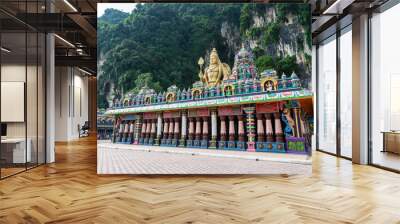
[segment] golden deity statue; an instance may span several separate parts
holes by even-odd
[[[224,63],[221,62],[218,56],[217,52],[215,48],[214,47],[212,51],[210,54],[210,63],[208,67],[204,69],[204,73],[202,69],[204,62],[203,58],[200,58],[198,63],[200,67],[199,77],[201,81],[207,85],[209,87],[214,87],[220,84],[222,80],[224,80],[228,79],[231,73],[231,70],[228,64]]]

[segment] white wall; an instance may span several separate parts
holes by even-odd
[[[78,125],[83,125],[85,121],[88,121],[88,78],[81,72],[75,68],[69,67],[56,67],[55,98],[55,141],[67,141],[79,138]]]
[[[25,121],[21,122],[7,122],[7,137],[12,138],[24,138],[25,134],[29,140],[31,149],[32,161],[35,162],[38,157],[40,163],[44,163],[45,155],[44,157],[45,141],[44,137],[45,133],[44,126],[45,126],[44,109],[44,82],[43,78],[42,67],[38,67],[31,65],[25,66],[25,64],[11,63],[7,64],[2,64],[1,69],[1,82],[24,82],[26,85],[27,96],[26,94],[26,107],[24,106],[20,108],[22,113],[26,113],[27,116]],[[12,109],[8,108],[1,108],[3,113],[13,113]],[[6,95],[2,95],[2,97],[7,97]]]

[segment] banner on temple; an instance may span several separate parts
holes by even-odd
[[[241,106],[237,106],[235,107],[232,106],[228,107],[222,107],[218,108],[218,114],[221,116],[238,115],[242,115],[243,113],[242,107]]]
[[[282,106],[281,105],[282,102],[274,102],[272,103],[256,104],[256,113],[270,113],[279,112],[279,110]]]
[[[156,119],[157,117],[157,113],[144,113],[143,116],[144,119]]]
[[[188,117],[206,117],[210,116],[210,112],[208,108],[200,108],[198,109],[188,110]]]
[[[167,111],[163,112],[163,118],[179,118],[180,116],[180,111]]]
[[[122,117],[120,117],[124,120],[135,120],[139,117],[137,115],[131,114],[127,114],[125,115]]]

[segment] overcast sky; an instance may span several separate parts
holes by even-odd
[[[99,17],[103,15],[106,9],[111,8],[112,8],[125,12],[129,13],[135,8],[137,3],[98,3],[97,6],[97,16]]]

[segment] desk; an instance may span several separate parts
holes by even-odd
[[[387,132],[382,132],[383,134],[383,152],[390,152],[398,154],[400,154],[400,131],[385,131]]]
[[[28,143],[26,149],[27,149],[25,153],[25,138],[7,138],[5,139],[1,139],[1,147],[2,152],[1,152],[3,159],[5,159],[7,164],[8,163],[20,163],[31,162],[31,143],[32,143],[30,138],[28,138],[26,142]]]

